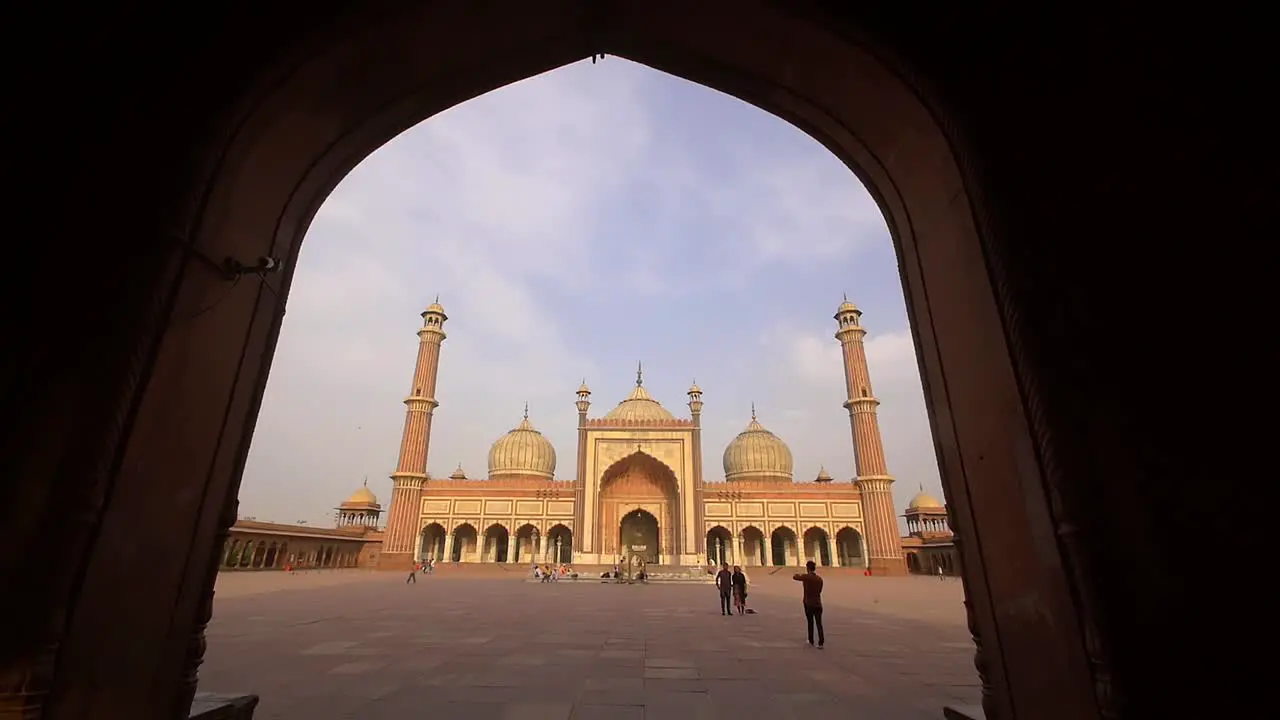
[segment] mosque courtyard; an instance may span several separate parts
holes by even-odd
[[[830,574],[824,594],[827,648],[808,648],[797,584],[786,569],[773,576],[756,567],[748,600],[756,615],[720,616],[714,586],[693,584],[612,585],[595,582],[529,583],[515,567],[506,572],[490,567],[488,574],[447,567],[408,586],[401,574],[366,571],[224,573],[220,576],[200,684],[202,692],[254,692],[262,697],[255,718],[290,720],[321,718],[444,718],[544,720],[716,719],[941,718],[943,705],[975,705],[980,695],[958,580],[922,577],[868,578],[853,574]]]

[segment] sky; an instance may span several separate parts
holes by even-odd
[[[621,59],[609,57],[594,65],[586,60],[501,88],[423,121],[371,154],[342,181],[320,209],[305,238],[241,488],[241,518],[331,525],[334,507],[365,482],[387,507],[416,357],[420,312],[437,297],[447,311],[428,472],[447,476],[460,464],[470,477],[484,477],[490,444],[520,423],[526,401],[531,422],[553,442],[560,460],[557,477],[573,479],[576,436],[575,390],[584,379],[593,391],[591,417],[603,415],[631,392],[640,361],[648,391],[677,416],[688,417],[686,390],[695,379],[704,392],[704,478],[722,479],[722,450],[748,423],[753,402],[760,422],[791,445],[797,481],[809,482],[823,465],[839,482],[853,478],[853,455],[834,312],[845,294],[864,311],[868,360],[899,511],[920,488],[941,498],[940,480],[894,252],[882,214],[854,174],[816,141],[779,118],[727,95]]]

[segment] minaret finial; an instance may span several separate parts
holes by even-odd
[[[434,303],[437,304],[439,303],[439,299],[440,297],[438,292],[435,296]]]
[[[843,294],[843,298],[844,302],[848,302],[847,292],[844,292]]]
[[[919,485],[919,493],[923,494],[924,493],[922,481]]]
[[[364,487],[367,487],[368,482],[367,475],[367,473],[364,477],[363,483]]]
[[[529,405],[527,401],[524,404],[523,418],[527,421],[529,414]]]
[[[751,404],[751,418],[754,422],[756,419],[756,410],[754,400]]]
[[[642,361],[638,361],[637,370],[636,383],[637,387],[642,386],[643,382],[643,376]]]

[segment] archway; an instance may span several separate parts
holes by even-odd
[[[624,557],[629,557],[634,554],[640,556],[648,563],[657,563],[662,554],[662,543],[658,519],[650,512],[639,508],[626,513],[619,523],[617,548]]]
[[[707,560],[709,565],[719,565],[723,563],[738,563],[740,559],[736,557],[732,534],[725,528],[721,526],[714,526],[706,535]]]
[[[523,563],[533,563],[538,562],[538,554],[537,550],[539,538],[538,528],[531,524],[525,524],[518,528],[516,532],[515,555],[512,562]]]
[[[242,547],[238,561],[236,566],[240,568],[245,568],[249,567],[253,556],[255,543],[251,540],[244,543]]]
[[[481,561],[485,562],[506,563],[511,552],[510,543],[511,536],[509,531],[503,524],[495,523],[486,529]]]
[[[624,543],[619,530],[632,512],[641,511],[653,519],[652,527],[655,536],[644,541],[651,547],[648,562],[656,563],[663,562],[663,558],[680,552],[677,541],[680,536],[677,482],[674,474],[668,466],[647,453],[636,451],[614,463],[602,473],[597,500],[598,536],[602,541],[602,556],[607,557],[623,556],[629,554],[626,545],[640,543]]]
[[[906,559],[909,573],[914,574],[921,574],[921,568],[918,554],[914,552],[910,552],[906,554]]]
[[[863,548],[861,535],[856,529],[847,526],[840,529],[836,534],[837,556],[839,565],[843,567],[865,567],[865,560],[862,549]]]
[[[273,542],[269,545],[264,558],[263,567],[269,569],[275,566],[278,550],[277,544]]]
[[[544,553],[547,562],[569,564],[573,562],[573,536],[572,531],[562,524],[557,524],[548,531]]]
[[[454,563],[471,562],[477,546],[478,533],[474,526],[468,523],[464,523],[453,530],[453,544],[450,561]]]
[[[832,566],[832,556],[829,536],[826,531],[818,527],[811,527],[804,532],[804,554],[803,561],[813,560],[819,566]]]
[[[747,526],[741,532],[744,558],[744,564],[756,566],[764,566],[769,564],[768,557],[768,546],[764,534],[760,529],[753,526]]]
[[[240,543],[239,539],[233,539],[230,543],[223,560],[223,565],[228,568],[235,567],[239,561]]]
[[[1030,362],[1007,345],[992,287],[999,287],[1008,317],[1017,318],[998,257],[983,257],[975,216],[990,217],[981,192],[971,194],[960,171],[961,130],[942,131],[948,115],[886,51],[864,52],[856,26],[821,15],[816,5],[645,3],[643,14],[620,3],[600,21],[568,2],[470,21],[454,2],[440,1],[392,15],[321,18],[293,33],[268,33],[287,72],[228,66],[223,84],[201,82],[201,119],[228,118],[199,136],[185,126],[136,144],[137,177],[160,177],[172,191],[140,207],[133,221],[155,219],[155,236],[183,227],[182,240],[201,251],[176,262],[199,268],[200,257],[279,255],[290,269],[309,216],[334,182],[362,156],[407,125],[486,89],[581,57],[590,50],[617,52],[752,100],[808,129],[861,171],[886,209],[898,248],[933,413],[944,438],[947,494],[962,504],[956,517],[979,593],[974,615],[990,653],[1000,651],[994,606],[1006,598],[988,598],[982,554],[1000,552],[1002,567],[1034,565],[1035,536],[1060,511],[1046,504],[1043,477],[1027,480],[1027,458],[1037,457],[1022,411],[1039,397],[1034,385],[1012,376],[1010,358]],[[85,558],[69,565],[94,578],[127,575],[121,559],[143,530],[126,531],[128,502],[187,469],[201,493],[179,483],[147,500],[157,511],[149,533],[183,539],[170,560],[145,569],[156,596],[134,603],[120,629],[168,612],[176,635],[201,632],[203,609],[193,601],[217,533],[233,520],[237,462],[251,433],[288,287],[288,273],[273,287],[247,283],[205,318],[211,331],[181,333],[175,308],[202,305],[225,287],[165,262],[172,246],[137,241],[117,253],[136,291],[103,298],[138,316],[105,364],[103,397],[114,397],[113,418],[135,413],[139,421],[101,434],[103,457],[130,457],[131,472],[102,469],[80,480],[85,498],[107,486],[120,501],[102,506],[98,547],[73,538],[65,555]],[[126,629],[103,630],[111,642],[85,631],[105,607],[121,606],[114,583],[87,582],[71,604],[42,601],[69,614],[67,656],[105,664],[112,660],[85,647],[116,647]],[[1041,616],[1018,627],[1028,646],[1066,647],[1052,639],[1076,632],[1069,592],[1079,581],[1051,562],[1048,571],[1003,590],[1014,598],[1037,582],[1051,595]],[[1087,666],[1075,650],[1063,652],[1026,686],[1067,692],[1087,683]],[[155,667],[174,668],[154,682],[161,687],[184,672],[181,649],[158,650]],[[1026,501],[1028,522],[1001,522],[1001,495]],[[968,496],[965,460],[982,458],[984,494]],[[494,36],[491,22],[511,39],[498,54],[476,39]],[[32,427],[52,426],[63,406],[52,405]],[[1001,532],[978,537],[973,528],[983,518]],[[182,415],[197,420],[176,428],[157,420]],[[1006,692],[1003,667],[993,664],[994,684]],[[177,172],[165,157],[182,158],[189,177]],[[111,190],[93,196],[101,207],[110,206]],[[169,458],[163,449],[190,448],[183,458]],[[312,43],[320,27],[343,29]],[[135,146],[108,134],[111,148]]]
[[[426,525],[421,532],[421,539],[418,560],[428,560],[440,561],[444,559],[446,531],[441,523],[433,522]]]
[[[776,566],[799,565],[799,549],[795,532],[786,526],[780,526],[771,533],[771,549],[772,565]]]

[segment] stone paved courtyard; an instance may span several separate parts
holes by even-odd
[[[472,720],[708,719],[941,718],[943,704],[975,704],[979,695],[958,580],[829,576],[824,596],[828,648],[819,651],[806,646],[798,586],[789,573],[753,575],[750,602],[758,615],[722,617],[712,585],[617,586],[594,583],[527,584],[517,572],[475,576],[446,569],[409,586],[401,575],[358,571],[301,574],[228,572],[220,577],[201,690],[255,692],[263,698],[256,717],[266,719],[442,717]]]

